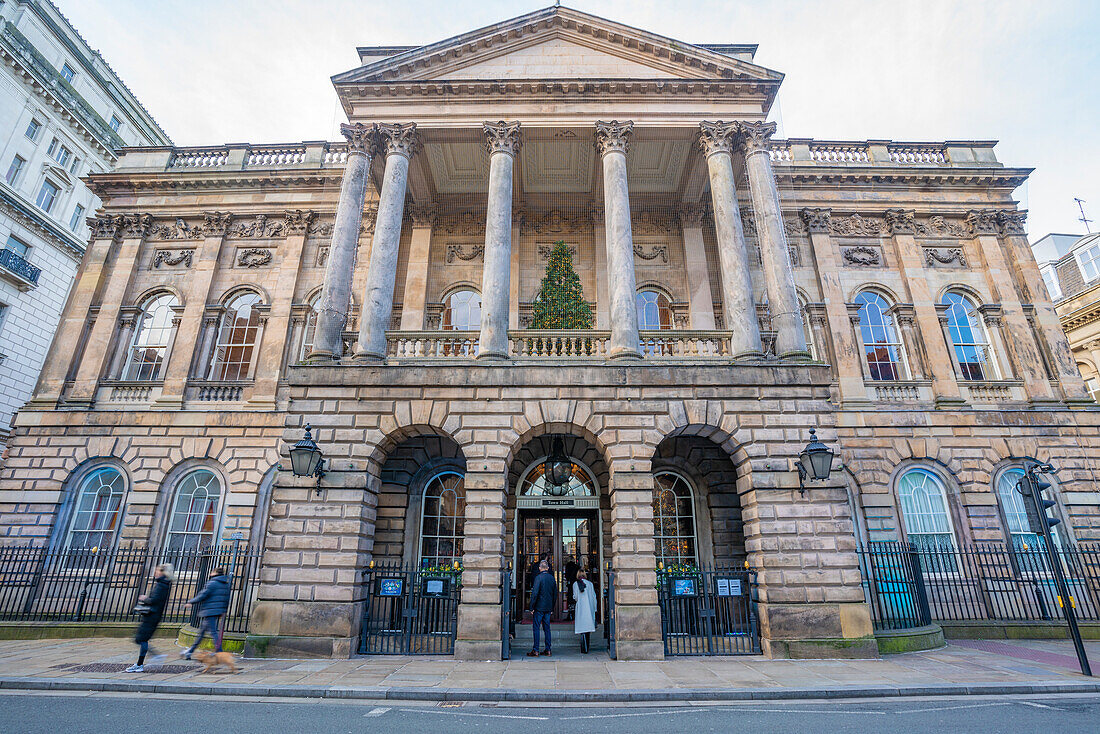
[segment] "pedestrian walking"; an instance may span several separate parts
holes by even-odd
[[[572,588],[572,592],[575,603],[575,622],[574,633],[581,635],[581,653],[588,654],[590,642],[589,634],[595,630],[595,621],[597,600],[594,585],[587,580],[586,572],[582,569],[577,572],[577,579]]]
[[[209,632],[214,641],[216,652],[222,652],[221,617],[227,612],[230,600],[230,580],[223,568],[217,567],[199,594],[185,603],[198,606],[200,627],[196,640],[188,650],[180,653],[181,658],[189,659]]]
[[[139,596],[135,610],[141,617],[134,640],[139,647],[139,656],[136,663],[126,668],[125,672],[137,673],[144,672],[144,663],[150,648],[149,641],[159,625],[170,594],[172,582],[176,579],[172,564],[164,563],[155,568],[153,582],[149,594]],[[163,660],[165,656],[154,651],[152,662]]]
[[[556,603],[558,591],[553,575],[549,571],[549,563],[545,559],[539,563],[539,573],[535,578],[531,593],[530,603],[533,621],[533,648],[526,656],[535,657],[539,656],[540,631],[545,633],[545,649],[542,655],[551,656],[551,637],[550,618]]]

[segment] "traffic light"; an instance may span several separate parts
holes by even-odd
[[[1043,493],[1053,485],[1030,469],[1020,480],[1020,490],[1027,500],[1025,506],[1029,528],[1034,533],[1042,537],[1052,528],[1061,522],[1060,518],[1049,516],[1048,511],[1057,504],[1054,500],[1044,498]]]

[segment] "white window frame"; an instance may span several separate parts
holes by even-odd
[[[1090,282],[1100,277],[1100,242],[1078,251],[1075,255],[1080,266],[1082,274],[1086,282]]]
[[[952,289],[943,295],[942,303],[947,306],[948,332],[951,345],[961,373],[964,364],[977,364],[981,373],[980,377],[971,377],[965,374],[960,374],[959,379],[965,381],[979,381],[996,380],[1000,378],[988,333],[980,313],[977,301],[967,293]],[[965,330],[969,330],[972,340],[968,342],[960,340]],[[972,350],[978,361],[962,358],[967,355],[967,350]],[[966,320],[965,325],[960,321],[959,307]]]
[[[5,181],[13,188],[17,185],[26,165],[27,161],[22,156],[15,154],[5,175]],[[19,162],[17,167],[15,162]]]
[[[870,382],[891,382],[908,380],[909,373],[906,351],[896,319],[888,312],[893,305],[884,295],[875,290],[869,289],[860,292],[855,298],[855,303],[859,304],[859,320],[856,326],[859,330],[863,348],[862,360]],[[896,373],[894,380],[882,380],[874,376],[870,358],[871,352],[880,348],[886,349],[888,354],[893,352],[892,366]],[[870,305],[866,300],[871,297],[877,299],[874,304],[875,308],[881,315],[881,324],[865,323],[864,316],[868,314]],[[864,328],[874,336],[876,329],[882,329],[884,339],[870,342],[863,336]],[[877,360],[874,364],[887,364]]]
[[[28,260],[32,249],[30,245],[13,234],[10,234],[5,242],[4,249],[9,250],[18,255],[25,260]],[[11,247],[14,243],[17,247]]]
[[[37,141],[37,138],[43,128],[43,124],[39,122],[36,118],[32,117],[24,133],[25,136],[32,141]],[[34,129],[32,134],[32,125]]]
[[[653,499],[655,554],[655,559],[666,567],[671,563],[681,564],[689,563],[698,568],[700,544],[699,525],[696,501],[696,490],[692,482],[678,472],[669,470],[654,471],[655,486]],[[680,502],[685,499],[690,509],[692,553],[690,557],[677,553],[674,558],[662,552],[662,541],[669,540],[678,542],[687,537],[680,534],[679,519],[684,516],[679,512]],[[672,492],[676,495],[675,512],[671,516],[659,514],[659,496],[665,492]],[[658,524],[660,519],[670,516],[676,526],[675,536],[663,534]],[[686,499],[675,493],[676,482],[681,482],[687,491]],[[674,481],[670,487],[662,487],[658,481],[662,477],[669,477]]]
[[[48,178],[44,178],[40,187],[39,192],[35,200],[36,205],[46,213],[51,213],[54,206],[60,197],[62,188]],[[44,195],[48,187],[52,187],[53,191],[47,204],[43,206]]]
[[[174,329],[172,322],[175,314],[175,308],[179,305],[178,300],[172,293],[162,292],[147,299],[142,306],[141,314],[134,329],[133,335],[127,349],[125,366],[121,379],[131,381],[156,381],[162,378],[162,372],[168,360]],[[135,375],[147,362],[136,363],[139,352],[145,353],[151,350],[159,351],[159,360],[150,377],[142,378]],[[163,314],[162,304],[170,315],[167,325],[149,324],[149,330],[165,334],[164,343],[153,343],[145,334],[149,320]]]
[[[232,378],[216,375],[220,368],[224,374],[227,363],[222,354],[232,350],[245,348],[246,341],[226,341],[235,328],[229,321],[232,306],[243,298],[250,297],[254,299],[250,304],[250,319],[264,303],[262,297],[254,291],[242,291],[234,294],[227,302],[225,311],[221,317],[209,366],[209,380],[216,382],[244,382],[252,380],[263,337],[263,325],[262,320],[255,325],[254,338],[246,347],[250,349],[248,362],[243,376],[238,369],[237,377]],[[234,362],[231,364],[245,364],[242,362]],[[245,325],[246,330],[253,327]],[[238,311],[233,309],[234,314]]]
[[[482,305],[482,296],[472,288],[457,288],[445,296],[440,322],[440,328],[444,330],[477,330],[481,329]],[[455,314],[463,314],[466,320],[460,325],[455,325]],[[456,304],[456,299],[465,299]],[[474,319],[476,313],[476,324]]]
[[[1049,295],[1052,301],[1056,301],[1061,299],[1062,293],[1056,269],[1051,265],[1047,265],[1040,270]]]
[[[84,206],[80,204],[76,204],[73,209],[73,213],[70,218],[69,227],[71,231],[76,232],[81,224],[81,220],[86,210]]]
[[[898,504],[899,519],[907,542],[919,550],[936,552],[936,558],[941,559],[951,558],[951,567],[944,566],[937,568],[934,563],[924,570],[930,573],[958,574],[960,565],[956,553],[959,543],[948,497],[948,484],[937,472],[926,466],[912,465],[899,472],[895,480],[895,494]],[[939,497],[942,503],[942,514],[946,521],[947,530],[914,530],[911,526],[919,524],[916,520],[921,517],[935,517],[935,509],[929,504],[927,513],[922,508],[912,516],[906,512],[907,501],[903,493],[903,481],[912,474],[923,474],[926,478],[924,484],[918,488],[927,491],[928,481],[939,490]],[[933,537],[947,539],[947,545],[939,543],[925,544],[923,540],[914,540]]]
[[[164,546],[167,551],[174,553],[190,553],[217,545],[220,539],[224,512],[226,489],[225,485],[218,473],[207,467],[199,466],[185,472],[175,483],[173,490],[173,499],[167,521]],[[209,504],[210,498],[209,488],[215,485],[218,493],[212,511]],[[203,530],[204,518],[213,515],[213,526],[208,532]],[[183,529],[175,529],[176,520],[181,514],[181,510],[186,510],[183,514],[185,520]],[[193,529],[192,522],[195,517],[199,519],[199,529]],[[181,538],[184,545],[173,547],[176,538]],[[199,507],[200,512],[195,512],[197,501],[203,503]],[[196,494],[203,493],[202,499],[196,500]],[[190,498],[186,509],[181,505]],[[203,538],[208,538],[208,545],[203,545]],[[193,547],[189,544],[192,538],[196,539]]]
[[[123,123],[116,115],[112,114],[110,118],[109,125],[114,132],[120,133]]]
[[[70,85],[72,85],[77,75],[76,70],[67,62],[63,62],[60,74]]]
[[[104,464],[93,468],[81,476],[74,491],[72,511],[69,517],[63,548],[67,550],[87,550],[87,546],[73,549],[73,539],[78,534],[90,535],[94,533],[109,534],[111,547],[113,547],[123,523],[125,512],[125,502],[127,490],[127,478],[119,468],[110,464]],[[84,515],[106,513],[114,516],[105,529],[77,529],[77,524]],[[104,509],[82,509],[85,495],[89,490],[94,490],[94,497],[98,497],[101,491],[109,487],[111,488],[107,496],[108,507]],[[114,479],[106,484],[99,478],[108,473],[113,473],[119,480],[120,487],[116,492]],[[93,481],[99,479],[98,487],[92,487]],[[104,546],[96,545],[99,550],[104,550]],[[113,501],[117,496],[117,504]]]
[[[419,534],[417,552],[417,568],[423,568],[425,558],[431,559],[431,566],[451,566],[456,561],[461,562],[464,543],[464,527],[466,496],[464,478],[464,473],[451,469],[445,469],[434,473],[424,485],[421,496]],[[437,520],[436,532],[429,536],[425,535],[425,520],[429,517],[427,513],[428,493],[435,486],[436,482],[442,482],[444,477],[456,477],[458,482],[449,487],[444,484],[439,496],[446,492],[455,492],[455,513],[451,515],[444,515],[437,510],[436,514],[429,516]],[[447,556],[439,555],[438,543],[441,539],[452,543],[452,554]],[[441,533],[438,523],[439,519],[452,519],[454,524],[451,533]],[[425,542],[429,537],[436,542],[435,554],[424,556]]]

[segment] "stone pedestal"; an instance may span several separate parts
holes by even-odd
[[[615,574],[616,660],[662,660],[664,656],[660,608],[658,604],[653,515],[654,477],[649,471],[614,470],[611,478],[612,544],[612,567]]]
[[[467,660],[500,660],[502,636],[501,618],[504,540],[504,509],[508,482],[503,462],[494,461],[481,464],[490,470],[468,471],[465,476],[466,506],[463,547],[463,573],[455,651],[455,658]]]

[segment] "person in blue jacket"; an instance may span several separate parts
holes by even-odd
[[[222,651],[222,640],[220,630],[222,616],[227,612],[230,601],[230,580],[223,567],[214,568],[213,574],[198,595],[185,603],[189,605],[197,605],[200,625],[199,633],[193,645],[187,650],[179,654],[188,660],[208,633],[214,639],[216,652]]]
[[[544,558],[539,565],[539,572],[534,581],[531,593],[530,604],[533,621],[533,649],[527,653],[527,657],[535,657],[539,655],[540,630],[545,633],[545,650],[542,655],[551,656],[551,637],[550,618],[556,603],[558,591],[556,582],[549,570],[549,564]]]

